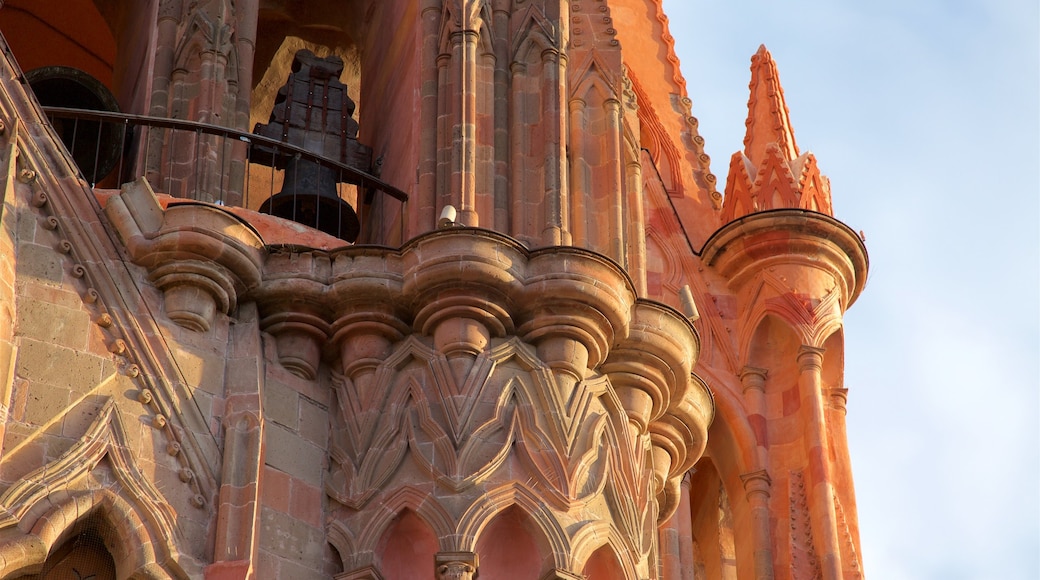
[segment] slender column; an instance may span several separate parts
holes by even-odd
[[[767,466],[768,454],[767,425],[765,395],[765,386],[768,370],[749,366],[745,366],[742,370],[740,376],[744,396],[748,411],[748,418],[756,435],[756,453],[758,465],[763,467]]]
[[[848,389],[834,386],[830,391],[830,405],[826,415],[830,432],[830,442],[833,447],[836,493],[840,505],[836,505],[840,510],[855,550],[853,554],[843,553],[843,566],[846,572],[857,569],[856,554],[860,547],[858,512],[855,500],[851,462],[847,440],[846,423]],[[844,560],[851,557],[852,561]]]
[[[681,562],[681,543],[680,520],[690,518],[690,514],[685,512],[679,507],[658,531],[659,545],[658,551],[660,563],[661,579],[666,580],[678,580],[682,579]],[[680,493],[680,505],[681,507],[681,491]]]
[[[569,165],[570,205],[570,214],[569,219],[571,238],[570,243],[584,247],[588,246],[588,237],[586,232],[587,190],[586,175],[583,169],[585,164],[585,141],[584,137],[586,121],[586,102],[581,99],[572,99],[569,103],[569,112],[568,127],[569,131],[568,146],[570,153]]]
[[[824,349],[802,345],[797,360],[800,372],[799,386],[803,412],[807,414],[806,419],[805,444],[808,459],[811,491],[810,496],[810,519],[824,580],[841,580],[842,571],[834,498],[834,489],[829,457],[822,386],[822,370]]]
[[[171,116],[171,87],[177,37],[177,30],[182,10],[181,0],[162,0],[159,8],[154,63],[153,84],[149,114],[161,117]],[[162,176],[160,172],[162,166],[163,144],[166,135],[164,130],[149,130],[145,161],[146,169],[145,175],[149,182],[161,188]]]
[[[611,98],[604,103],[607,125],[607,161],[610,165],[609,171],[608,200],[611,205],[608,211],[608,247],[591,249],[605,253],[624,267],[623,220],[622,134],[621,123],[621,103],[615,99]]]
[[[451,77],[449,70],[452,55],[445,53],[440,53],[437,58],[437,79],[438,93],[436,131],[437,137],[436,168],[437,166],[434,198],[435,198],[435,210],[439,210],[443,205],[458,203],[452,198],[450,185],[451,181],[451,161],[453,144],[451,132],[450,88],[449,84]],[[435,211],[432,218],[436,220],[439,214]]]
[[[690,474],[695,470],[691,470],[682,479],[680,485],[680,502],[676,512],[679,516],[677,529],[678,533],[680,568],[680,580],[695,580],[694,541],[692,527],[691,480]]]
[[[561,245],[566,229],[566,219],[564,208],[567,207],[566,158],[564,135],[566,128],[565,112],[562,104],[564,89],[561,85],[565,78],[566,56],[555,50],[547,50],[542,53],[543,82],[542,93],[545,105],[543,116],[546,145],[544,157],[544,175],[545,225],[542,234],[542,242],[546,245]]]
[[[493,24],[497,41],[495,45],[494,92],[494,185],[493,189],[494,201],[494,230],[505,233],[509,232],[510,217],[509,200],[509,80],[509,43],[505,41],[509,36],[510,0],[495,0],[493,11]]]
[[[628,211],[623,223],[628,223],[630,227],[626,262],[629,274],[632,278],[639,296],[646,296],[647,292],[646,267],[646,249],[645,220],[642,190],[642,166],[638,159],[638,150],[627,163],[626,174],[627,178],[626,191],[628,202],[623,209]]]
[[[524,154],[528,132],[523,129],[526,123],[524,105],[526,96],[523,85],[527,70],[527,65],[514,61],[510,66],[511,113],[509,123],[510,131],[509,156],[510,188],[509,192],[510,196],[509,203],[511,223],[510,235],[525,241],[529,240],[532,233],[527,226],[527,209],[525,201],[524,175],[525,171]]]
[[[480,225],[479,216],[476,200],[477,113],[478,85],[478,69],[477,52],[481,27],[478,16],[468,16],[470,0],[462,2],[462,17],[461,28],[452,32],[449,39],[450,44],[449,85],[441,87],[442,94],[445,90],[451,106],[449,126],[450,130],[450,195],[458,210],[457,220],[460,225],[476,227]]]
[[[438,61],[438,30],[440,26],[440,0],[423,0],[420,17],[422,31],[420,78],[420,93],[419,172],[416,202],[410,216],[409,229],[403,239],[408,239],[422,232],[434,229],[437,210],[435,197],[437,186],[437,136],[439,131],[430,129],[438,128],[438,81],[440,68]]]
[[[768,503],[770,495],[771,480],[765,469],[745,474],[740,476],[744,486],[747,500],[751,507],[752,525],[752,540],[754,544],[754,554],[755,580],[772,580],[774,576],[773,563],[772,540],[769,523],[770,515]]]

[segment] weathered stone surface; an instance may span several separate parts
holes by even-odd
[[[0,64],[0,566],[15,577],[38,572],[82,536],[105,536],[118,578],[625,578],[862,578],[857,518],[844,429],[843,315],[865,286],[867,258],[861,238],[831,215],[830,189],[813,156],[797,149],[774,61],[763,47],[754,58],[745,149],[733,157],[724,201],[704,151],[659,2],[623,0],[569,2],[452,0],[278,3],[255,0],[182,2],[132,3],[101,11],[80,0],[65,3],[78,34],[42,43],[41,23],[57,22],[51,2],[0,12],[0,25],[17,59],[82,68],[113,89],[126,112],[206,123],[197,131],[135,130],[122,169],[90,189],[35,106],[6,50]],[[255,211],[284,181],[285,158],[260,168],[246,141],[211,133],[213,125],[247,130],[275,107],[274,138],[279,127],[324,127],[320,140],[300,144],[330,154],[355,137],[373,148],[372,172],[409,194],[406,203],[371,188],[351,186],[338,193],[359,212],[361,227],[357,245]],[[343,75],[317,65],[276,96],[297,48],[346,57]],[[324,115],[349,108],[319,97],[351,89],[358,122]]]

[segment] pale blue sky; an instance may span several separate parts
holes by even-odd
[[[764,43],[777,61],[799,148],[815,152],[823,172],[831,178],[836,217],[866,234],[872,267],[865,292],[846,317],[848,420],[866,575],[877,580],[1035,580],[1040,577],[1040,397],[1040,204],[1040,19],[1036,0],[877,0],[870,2],[750,0],[739,2],[665,0],[664,4],[713,171],[724,180],[730,154],[742,147],[751,55]]]

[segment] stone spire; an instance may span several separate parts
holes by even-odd
[[[763,44],[752,58],[750,92],[743,151],[734,153],[731,160],[723,210],[724,221],[730,221],[754,212],[783,208],[796,208],[812,210],[831,215],[832,211],[829,180],[821,175],[814,156],[811,152],[799,153],[775,62]]]
[[[756,165],[761,165],[765,159],[770,145],[776,144],[785,160],[790,160],[798,157],[799,153],[790,121],[789,114],[775,61],[765,46],[761,45],[751,60],[751,80],[749,84],[750,94],[748,104],[749,114],[746,123],[747,128],[744,140],[744,155]]]

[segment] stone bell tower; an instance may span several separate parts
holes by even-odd
[[[829,183],[795,141],[772,58],[763,48],[754,58],[746,149],[733,157],[725,197],[717,191],[659,0],[159,0],[139,3],[69,0],[64,17],[47,4],[9,0],[0,9],[0,28],[10,49],[0,61],[0,395],[0,578],[45,577],[70,570],[103,578],[567,579],[852,578],[862,574],[844,425],[842,315],[863,289],[867,263],[862,241],[832,216]],[[22,71],[55,66],[80,71],[112,95],[112,107],[41,108]],[[51,129],[93,122],[121,155],[107,174],[93,177],[77,165],[79,142]],[[322,227],[326,210],[338,227]]]

